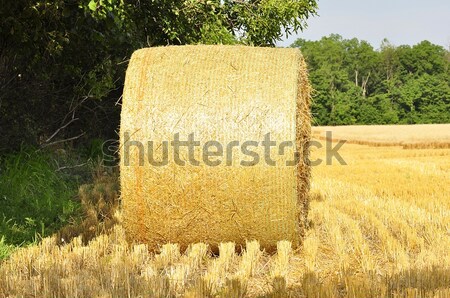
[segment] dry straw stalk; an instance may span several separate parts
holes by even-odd
[[[129,240],[148,244],[150,249],[156,249],[166,243],[178,243],[181,249],[187,248],[190,243],[204,242],[214,249],[221,242],[233,241],[238,247],[245,246],[246,240],[259,240],[262,247],[269,251],[276,249],[277,240],[291,240],[294,248],[300,243],[307,211],[310,169],[307,164],[308,152],[306,145],[310,138],[310,90],[305,63],[298,49],[280,49],[237,46],[172,46],[137,50],[132,56],[126,76],[121,118],[121,184],[123,211],[123,223]],[[279,144],[284,141],[294,141],[295,147],[286,148],[284,155],[279,155],[279,147],[273,147],[270,152],[277,166],[270,166],[264,160],[264,147],[248,147],[260,156],[260,161],[253,166],[241,166],[240,161],[252,160],[235,147],[232,152],[232,166],[226,164],[227,146],[230,142],[262,141],[267,133]],[[193,156],[201,163],[197,166],[188,163],[184,166],[175,164],[170,143],[177,132],[183,141],[193,132],[200,145]],[[148,141],[153,141],[153,158],[158,161],[163,157],[163,141],[169,141],[169,161],[166,166],[158,167],[152,166],[145,155],[143,166],[139,166],[139,155],[142,148],[126,145],[131,141],[140,141],[148,154]],[[223,144],[224,154],[221,165],[210,167],[203,162],[202,146],[210,140]],[[293,159],[295,150],[302,155],[296,166],[286,166],[286,162]],[[187,158],[187,150],[180,149],[180,157]],[[125,133],[129,133],[130,139],[124,140]],[[129,163],[125,165],[125,153]]]

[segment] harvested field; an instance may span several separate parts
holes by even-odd
[[[365,145],[345,144],[339,152],[348,165],[340,165],[334,161],[333,165],[322,164],[313,168],[309,228],[303,243],[297,251],[287,242],[279,242],[276,254],[265,254],[257,242],[250,242],[240,255],[231,243],[220,244],[220,257],[212,256],[206,245],[198,243],[183,253],[176,244],[163,245],[157,254],[150,253],[144,245],[129,246],[125,240],[124,232],[119,223],[109,235],[98,236],[86,247],[78,238],[64,246],[56,246],[56,239],[47,238],[39,245],[19,250],[0,265],[0,297],[40,296],[51,297],[239,297],[450,297],[450,183],[450,149],[404,149],[400,147],[374,147]],[[422,134],[440,135],[442,126],[429,126]],[[325,147],[312,151],[312,159],[325,158]],[[386,141],[399,140],[400,136],[392,136]],[[390,133],[397,134],[394,127],[390,127]],[[365,137],[353,132],[357,139]],[[357,128],[359,134],[365,130]],[[376,141],[385,141],[380,137]]]
[[[313,128],[312,133],[317,139],[324,140],[329,138],[326,134],[327,131],[332,132],[331,138],[336,141],[339,140],[347,140],[348,143],[363,145],[378,146],[401,146],[405,149],[450,149],[450,124],[433,124],[431,125],[425,124],[423,125],[383,125],[361,126],[339,126],[333,127],[329,126],[317,127]]]

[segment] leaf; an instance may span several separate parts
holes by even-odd
[[[95,1],[93,0],[91,0],[88,5],[88,6],[92,11],[96,11],[97,7],[97,5]]]

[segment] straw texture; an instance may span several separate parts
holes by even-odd
[[[182,249],[195,242],[204,242],[215,248],[219,243],[231,241],[244,247],[247,240],[258,240],[267,251],[276,250],[277,241],[290,240],[295,248],[301,242],[307,213],[310,169],[307,163],[308,153],[307,144],[310,138],[310,90],[305,63],[298,49],[280,49],[237,46],[172,46],[137,50],[132,56],[126,75],[121,118],[121,188],[124,226],[128,240],[147,244],[153,250],[166,243],[178,243]],[[181,166],[175,163],[173,149],[170,144],[177,132],[183,142],[193,133],[200,146],[195,148],[193,156],[200,164]],[[210,167],[203,162],[202,147],[207,141],[216,141],[223,145],[223,156],[209,158],[213,161],[221,161],[220,165]],[[252,166],[242,166],[240,161],[252,161],[252,157],[242,154],[240,147],[228,148],[227,144],[238,141],[240,145],[247,141],[256,141],[260,146],[247,148],[259,155],[260,161]],[[265,148],[260,145],[267,133],[271,134],[270,139],[278,143],[269,151],[277,166],[270,166],[265,161]],[[160,167],[151,165],[148,160],[149,152],[157,162],[163,159],[164,140],[168,142],[168,164]],[[141,149],[132,141],[139,141],[144,145],[145,153],[144,164],[139,165]],[[302,154],[296,166],[286,166],[286,162],[293,160],[295,150]],[[284,154],[280,154],[278,145],[285,141],[293,142],[295,147],[286,147]],[[182,147],[178,152],[181,159],[188,160],[188,150]],[[153,149],[149,148],[148,141],[153,141]],[[209,151],[218,151],[215,146]],[[130,138],[124,139],[127,132]]]

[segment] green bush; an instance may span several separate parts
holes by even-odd
[[[59,171],[56,164],[50,154],[32,149],[23,149],[16,153],[5,156],[0,159],[0,237],[3,243],[18,245],[25,244],[35,241],[38,235],[42,237],[49,235],[56,231],[67,222],[77,209],[79,204],[73,200],[77,190],[77,183]]]

